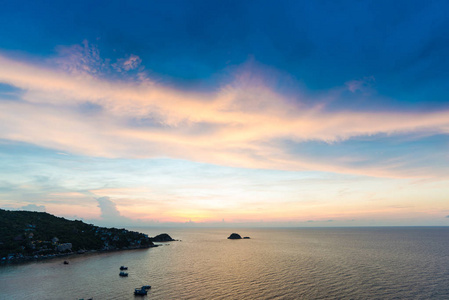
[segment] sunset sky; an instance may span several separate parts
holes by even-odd
[[[3,1],[0,11],[0,208],[35,210],[101,225],[126,226],[330,226],[449,225],[449,22],[447,1],[41,1]]]

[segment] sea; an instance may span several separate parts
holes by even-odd
[[[0,266],[0,299],[150,299],[449,299],[449,227],[372,227],[366,228],[238,228],[130,228],[153,236],[165,232],[178,241],[165,243],[156,248],[78,255],[21,264]],[[147,296],[133,296],[134,289],[145,285],[152,285]],[[251,239],[231,240],[226,238],[234,232]],[[121,265],[128,267],[129,277],[119,277]],[[62,263],[68,259],[68,266]]]

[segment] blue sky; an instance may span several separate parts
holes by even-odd
[[[446,225],[449,221],[448,186],[449,80],[449,20],[446,16],[449,4],[444,1],[193,1],[76,1],[26,1],[1,3],[0,14],[0,207],[10,209],[37,209],[64,216],[108,224],[198,224],[202,225],[339,226],[381,225]]]

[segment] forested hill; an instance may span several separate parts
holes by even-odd
[[[78,220],[72,221],[46,213],[41,212],[19,211],[9,211],[0,209],[0,257],[3,261],[8,260],[20,259],[33,257],[35,258],[63,253],[88,251],[93,250],[111,250],[137,248],[141,248],[154,246],[148,236],[144,234],[123,229],[98,227]]]

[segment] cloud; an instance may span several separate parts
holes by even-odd
[[[95,223],[109,226],[115,225],[116,226],[134,226],[143,224],[138,220],[134,220],[130,218],[121,215],[117,207],[116,203],[111,200],[110,197],[104,196],[106,197],[101,197],[96,199],[101,212],[100,216],[100,220],[96,219],[91,221]]]
[[[145,72],[144,68],[141,64],[142,61],[138,55],[131,54],[124,58],[119,58],[114,62],[109,59],[105,59],[101,57],[99,48],[95,45],[90,43],[85,39],[80,45],[62,46],[57,47],[58,56],[47,61],[49,65],[56,65],[61,70],[72,75],[79,76],[111,78],[124,77],[142,82],[149,81],[148,77]]]
[[[45,206],[41,205],[29,204],[24,206],[23,206],[18,209],[29,211],[44,212],[46,211],[46,210]]]
[[[103,71],[108,68],[108,61],[103,60],[100,56],[100,52],[98,48],[94,45],[88,43],[85,39],[81,45],[64,46],[60,46],[56,49],[59,55],[58,57],[54,58],[48,62],[57,64],[61,69],[72,74],[97,74]]]
[[[372,88],[372,84],[375,80],[376,79],[373,76],[367,77],[359,80],[354,80],[346,82],[345,84],[348,90],[352,92],[352,93],[356,93],[358,91],[365,93],[369,92]]]
[[[319,141],[329,145],[364,136],[411,134],[428,135],[449,133],[449,111],[427,112],[423,113],[333,110],[329,111],[318,101],[298,101],[279,93],[260,77],[248,72],[237,72],[234,81],[224,84],[214,92],[184,91],[156,84],[148,78],[142,81],[127,77],[123,80],[107,78],[99,73],[106,67],[97,50],[86,43],[70,50],[66,56],[59,57],[58,69],[51,64],[41,65],[9,58],[0,54],[0,82],[23,90],[22,101],[0,101],[0,139],[30,143],[63,152],[91,156],[141,158],[168,157],[238,167],[292,170],[315,170],[350,173],[359,173],[378,176],[407,176],[406,172],[399,174],[374,168],[361,170],[340,162],[331,163],[303,157],[287,151],[282,145],[287,141],[300,144],[311,141]],[[119,62],[123,70],[139,69],[140,58],[132,55]],[[346,83],[349,90],[354,92],[363,88],[364,82]],[[98,108],[87,113],[82,109],[87,104]]]
[[[118,218],[122,217],[116,207],[115,203],[111,201],[109,197],[101,197],[96,199],[98,203],[98,207],[100,208],[101,212],[101,218],[106,219],[111,219]]]
[[[133,70],[139,67],[142,61],[137,55],[132,54],[126,59],[119,59],[115,65],[115,66],[119,72],[120,71],[124,70],[127,71]]]

